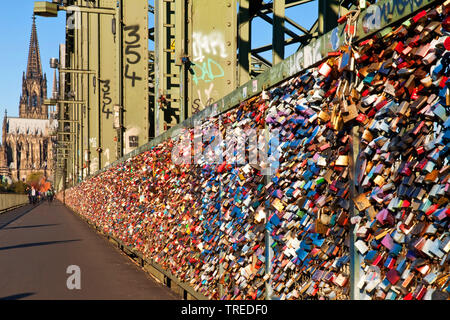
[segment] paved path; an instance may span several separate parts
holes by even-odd
[[[59,202],[55,201],[51,205],[43,203],[35,207],[28,205],[0,215],[0,299],[121,299],[156,299],[160,300],[179,299],[169,289],[158,283],[103,237],[98,234],[83,221],[72,213]],[[71,265],[79,266],[81,273],[81,290],[69,290],[66,283],[71,274],[66,274],[67,268]]]

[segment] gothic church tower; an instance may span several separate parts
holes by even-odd
[[[25,181],[31,173],[41,172],[50,182],[53,178],[55,133],[57,129],[57,120],[48,118],[48,107],[43,103],[47,96],[47,81],[46,76],[42,71],[41,60],[36,28],[35,17],[33,17],[32,27],[29,48],[27,67],[22,77],[22,91],[19,103],[19,117],[10,117],[5,114],[3,125],[3,135],[2,144],[0,147],[0,176],[5,177],[9,177],[14,181],[20,180]]]
[[[20,99],[19,112],[19,118],[48,119],[48,108],[43,103],[47,96],[47,83],[46,74],[43,75],[38,41],[35,21],[35,17],[33,17],[33,21],[29,49],[27,71],[23,73],[22,82],[22,94]]]

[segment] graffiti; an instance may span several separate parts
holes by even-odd
[[[66,22],[68,31],[69,30],[80,30],[81,28],[81,9],[77,6],[72,5],[72,6],[67,7],[66,11],[67,13],[67,17]]]
[[[213,94],[214,84],[217,80],[224,81],[225,71],[221,64],[223,60],[228,57],[224,36],[221,32],[213,31],[212,33],[206,34],[199,32],[193,32],[193,54],[192,75],[193,85],[197,86],[196,90],[197,94],[192,103],[192,110],[194,114],[214,102]],[[216,82],[216,86],[220,86]]]
[[[381,28],[381,26],[391,22],[394,16],[402,16],[406,15],[431,2],[430,0],[393,0],[391,1],[387,1],[369,6],[365,12],[365,14],[362,18],[362,24],[364,32],[367,33]]]
[[[141,81],[143,77],[138,77],[135,71],[132,72],[131,75],[129,73],[132,65],[138,64],[141,60],[141,56],[139,52],[133,49],[140,49],[141,45],[139,42],[141,38],[139,32],[140,26],[138,25],[125,26],[123,30],[127,32],[127,37],[134,38],[132,41],[127,40],[125,41],[126,45],[125,50],[126,61],[125,70],[125,78],[132,80],[132,87],[135,87],[135,81]]]
[[[321,44],[318,40],[317,42],[310,46],[306,46],[304,49],[304,67],[307,68],[311,66],[322,59],[322,56],[320,51],[321,47]]]
[[[195,100],[194,98],[192,109],[193,114],[194,114],[206,108],[206,106],[207,106],[214,102],[214,99],[210,98],[204,104],[201,99],[202,98],[196,98]]]
[[[375,5],[372,5],[367,8],[367,14],[363,20],[363,28],[366,33],[375,30],[380,29],[381,23],[381,11],[379,7]]]
[[[102,93],[103,93],[102,98],[102,108],[101,112],[106,114],[106,119],[109,119],[110,114],[112,114],[112,113],[108,107],[112,102],[110,95],[110,80],[100,80],[100,83],[103,84]]]
[[[90,172],[96,172],[98,170],[99,166],[99,158],[93,158],[90,166]]]
[[[289,71],[290,75],[300,72],[302,70],[311,66],[322,59],[322,55],[320,49],[321,49],[321,45],[320,41],[316,41],[316,42],[304,47],[303,50],[298,51],[289,61]]]
[[[93,138],[89,138],[89,141],[91,148],[96,148],[97,146],[97,138],[95,137],[91,137]]]
[[[226,58],[227,56],[224,38],[223,34],[218,32],[213,32],[208,35],[205,35],[199,32],[193,32],[193,56],[195,62],[203,62],[206,55],[217,56],[221,58]]]
[[[193,104],[193,113],[195,113],[205,108],[214,102],[214,100],[212,97],[212,93],[214,86],[215,85],[211,83],[208,89],[204,89],[205,97],[204,96],[205,99],[203,100],[201,90],[197,90],[198,98],[194,99]],[[204,103],[201,101],[207,101]]]
[[[110,161],[110,150],[111,149],[107,148],[104,153],[105,156],[108,162]],[[105,166],[107,166],[107,165],[105,162]]]
[[[399,18],[404,17],[418,10],[433,1],[431,0],[392,0],[390,1],[379,1],[369,7],[361,13],[358,23],[358,32],[363,35],[374,31],[379,30],[393,21]],[[288,62],[289,72],[291,76],[313,65],[323,59],[321,52],[327,50],[326,45],[336,51],[342,43],[343,25],[331,31],[328,36],[329,42],[321,48],[321,39],[303,48],[290,57]]]
[[[194,70],[193,80],[196,85],[198,85],[199,81],[203,81],[207,83],[215,80],[215,79],[224,77],[225,74],[223,69],[220,64],[211,58],[208,58],[207,61],[200,63],[202,64],[197,64],[193,65],[192,69]]]
[[[339,28],[337,27],[332,30],[332,32],[330,42],[331,42],[332,50],[336,50],[338,49],[340,45]]]

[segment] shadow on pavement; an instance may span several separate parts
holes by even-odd
[[[3,228],[3,230],[21,229],[35,228],[51,226],[56,226],[60,224],[40,224],[42,225],[37,225],[23,226],[11,227]]]
[[[28,243],[19,245],[4,247],[0,247],[0,251],[6,250],[19,248],[23,248],[39,246],[55,244],[72,242],[81,241],[81,239],[75,239],[73,240],[52,241],[42,242],[32,243]]]
[[[29,296],[34,295],[34,293],[20,293],[22,294],[17,294],[9,296],[4,297],[0,297],[0,300],[17,300],[28,297]]]
[[[30,207],[23,212],[14,217],[12,220],[5,222],[0,222],[0,230],[2,229],[11,223],[15,221],[31,211],[36,208],[37,208],[38,205],[33,206],[29,205],[28,206]],[[5,213],[3,215],[5,216],[9,213]]]

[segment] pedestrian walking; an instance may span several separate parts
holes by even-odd
[[[31,198],[32,204],[36,204],[37,198],[36,200],[37,196],[37,192],[35,188],[33,187],[32,186],[31,193]]]
[[[53,195],[54,197],[53,191],[50,189],[49,189],[46,194],[46,197],[49,204],[51,204],[53,200]]]
[[[28,196],[29,204],[32,204],[32,201],[31,188],[28,187],[26,191],[27,191]]]

